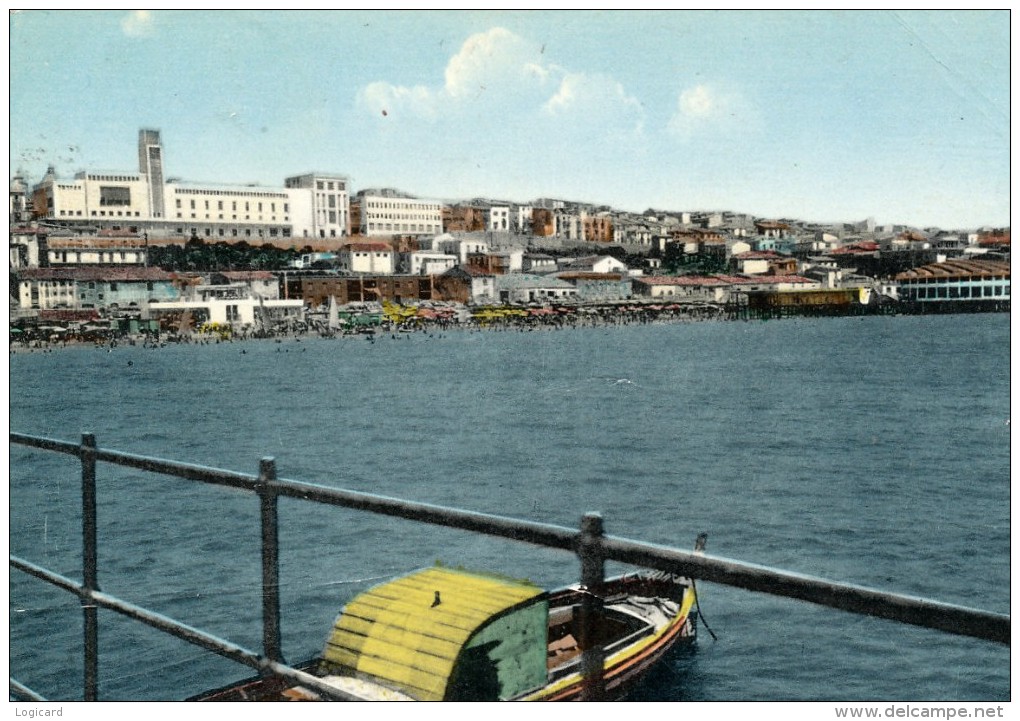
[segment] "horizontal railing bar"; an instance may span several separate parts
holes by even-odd
[[[318,681],[315,677],[281,663],[275,662],[247,649],[160,614],[99,591],[90,591],[83,586],[68,578],[18,557],[10,556],[10,566],[77,595],[83,600],[136,620],[182,640],[259,671],[268,670],[298,681],[333,698],[350,699],[355,698],[338,689]]]
[[[116,451],[98,449],[96,455],[97,461],[102,461],[155,473],[251,491],[255,491],[258,478],[253,475],[230,471],[194,464],[189,464]]]
[[[8,679],[10,684],[9,689],[11,694],[19,697],[24,700],[45,702],[47,699],[31,689],[12,678]]]
[[[84,591],[84,586],[73,580],[25,560],[12,555],[10,557],[10,566],[14,568],[81,597]]]
[[[482,533],[537,545],[573,551],[578,534],[576,530],[565,527],[411,501],[278,478],[272,489],[281,496],[323,503],[426,523]]]
[[[653,568],[720,584],[809,602],[858,614],[877,617],[1009,645],[1011,624],[1010,616],[977,609],[918,598],[771,568],[755,564],[677,550],[609,536],[602,538],[602,551],[607,559]]]
[[[11,432],[10,437],[11,442],[42,449],[55,451],[77,456],[80,451],[80,443],[75,443],[17,433]]]

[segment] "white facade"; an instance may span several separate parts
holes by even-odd
[[[532,232],[532,226],[533,208],[530,206],[517,206],[515,231],[523,234]]]
[[[355,243],[342,249],[338,254],[339,268],[342,272],[357,274],[384,275],[392,275],[394,271],[394,254],[391,248],[383,243]]]
[[[78,307],[77,283],[74,279],[58,278],[40,279],[21,280],[19,284],[19,308],[24,309],[37,309],[44,310],[60,308],[68,308],[73,309]]]
[[[439,275],[455,267],[458,263],[458,256],[436,251],[417,251],[407,254],[406,271],[413,275]]]
[[[489,231],[498,231],[505,232],[511,230],[510,223],[510,208],[507,206],[493,206],[489,208],[487,225]]]
[[[405,234],[437,234],[442,232],[442,205],[439,201],[424,199],[362,195],[360,199],[361,218],[360,223],[360,234],[372,237]]]
[[[50,266],[68,265],[72,266],[87,265],[145,265],[147,257],[146,249],[140,248],[127,248],[50,248],[47,252],[47,258]]]
[[[226,324],[235,327],[246,326],[255,326],[257,322],[263,322],[288,318],[299,319],[303,318],[304,304],[302,300],[257,300],[251,297],[229,298],[210,296],[202,299],[186,301],[154,302],[148,304],[150,317],[158,317],[169,312],[188,310],[203,310],[208,317],[208,322]]]
[[[296,237],[327,238],[338,238],[350,235],[350,207],[349,182],[347,178],[339,175],[310,173],[305,175],[290,177],[285,180],[286,188],[292,190],[305,190],[308,194],[297,194],[293,195],[302,199],[295,204],[295,209],[300,206],[303,215],[299,216],[303,222],[293,228]]]
[[[43,212],[47,218],[58,220],[121,220],[127,222],[151,219],[148,195],[148,183],[144,176],[136,173],[111,173],[79,172],[72,181],[59,181],[50,175],[34,192],[35,213]],[[46,204],[45,211],[40,207],[40,203]]]
[[[489,252],[489,246],[487,242],[481,240],[452,238],[447,236],[436,238],[433,243],[434,249],[457,256],[460,263],[466,263],[469,254],[485,254]]]

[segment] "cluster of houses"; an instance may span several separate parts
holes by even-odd
[[[120,174],[82,172],[69,180],[59,180],[52,169],[31,189],[21,176],[12,179],[10,191],[11,318],[43,318],[54,315],[158,317],[185,313],[223,323],[248,326],[291,319],[330,303],[446,301],[468,305],[660,301],[725,304],[740,296],[796,294],[798,304],[812,297],[824,301],[840,290],[864,301],[876,297],[920,303],[1009,300],[1009,229],[953,232],[862,223],[827,225],[725,212],[625,212],[602,206],[545,198],[522,204],[482,198],[452,204],[383,188],[352,193],[347,177],[336,173],[310,173],[287,178],[283,187],[189,185],[162,175],[165,161],[158,131],[142,130],[139,135],[140,171]],[[181,245],[197,241],[266,245],[293,250],[291,267],[277,271],[179,273],[150,266],[150,248],[159,245]],[[711,271],[676,273],[676,268],[711,267]]]

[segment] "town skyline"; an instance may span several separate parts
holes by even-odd
[[[955,228],[1009,226],[1009,13],[1005,12],[470,12],[316,12],[28,11],[11,16],[11,171],[34,185],[52,164],[61,178],[85,169],[134,169],[138,160],[123,139],[142,126],[164,130],[168,175],[192,182],[278,186],[287,174],[316,170],[343,173],[357,189],[391,187],[444,202],[481,197],[520,202],[549,196],[625,210],[728,211],[825,223],[850,223],[873,217],[879,225]],[[74,30],[95,41],[32,65],[54,33]],[[54,110],[74,86],[96,100],[70,112]],[[627,38],[634,43],[624,62],[614,62]],[[769,37],[769,53],[747,39]],[[577,41],[582,30],[596,48]]]

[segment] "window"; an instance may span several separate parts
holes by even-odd
[[[117,186],[100,186],[100,206],[128,206],[131,204],[130,195],[130,188]]]

